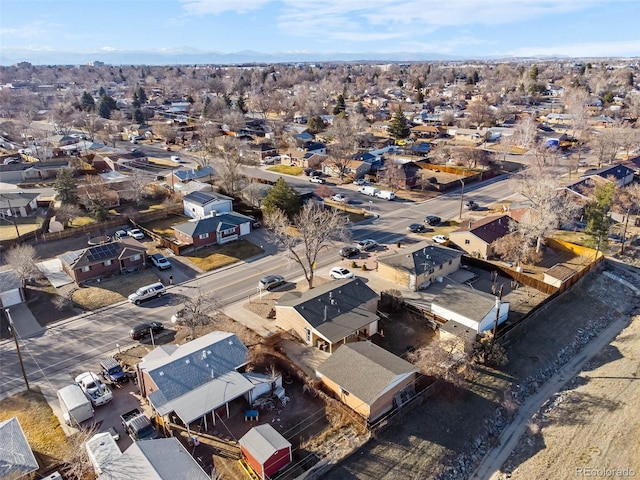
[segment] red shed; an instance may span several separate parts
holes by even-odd
[[[291,444],[269,424],[264,424],[251,428],[239,441],[241,451],[247,462],[263,480],[271,476],[289,464],[292,460]]]

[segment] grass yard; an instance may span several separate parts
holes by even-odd
[[[169,215],[168,217],[145,223],[143,225],[145,228],[165,238],[174,238],[174,231],[171,227],[188,221],[190,218],[183,215]]]
[[[75,290],[71,298],[77,306],[85,310],[91,311],[126,300],[128,296],[142,286],[150,284],[158,281],[158,275],[156,271],[152,269],[148,269],[138,272],[125,275],[118,275],[86,287]]]
[[[277,166],[270,167],[266,170],[277,173],[290,175],[297,176],[303,172],[303,168],[301,167],[286,165],[275,165]]]
[[[42,394],[38,391],[22,392],[22,393],[0,400],[0,422],[17,416],[29,444],[33,451],[40,466],[39,472],[45,472],[59,463],[66,454],[67,446],[67,438],[58,420]]]
[[[20,235],[24,235],[37,229],[38,225],[34,223],[32,224],[18,224],[14,225],[11,223],[2,222],[0,225],[0,241],[10,240],[17,238],[16,228]]]
[[[244,240],[240,240],[226,244],[209,247],[189,255],[184,255],[188,260],[204,271],[210,271],[251,257],[263,253],[264,250],[251,242]]]

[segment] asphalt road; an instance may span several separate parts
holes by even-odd
[[[153,320],[169,324],[171,315],[179,309],[185,298],[201,292],[208,295],[214,295],[224,304],[234,303],[256,293],[258,280],[266,274],[283,274],[288,281],[295,281],[303,275],[301,269],[281,252],[234,265],[215,272],[205,274],[169,288],[169,294],[136,307],[127,302],[62,322],[47,329],[43,336],[21,340],[22,357],[29,380],[55,390],[68,383],[81,371],[97,368],[98,360],[131,343],[127,333],[134,324]],[[371,238],[382,244],[393,244],[408,238],[406,227],[409,223],[422,222],[426,214],[434,214],[445,218],[456,218],[459,212],[460,193],[454,192],[422,203],[377,200],[372,212],[380,214],[379,218],[356,225],[352,228],[353,240]],[[23,389],[24,384],[14,343],[6,340],[0,344],[0,398]],[[468,190],[464,200],[473,199],[481,205],[486,205],[511,194],[511,180],[505,178],[495,180]],[[321,252],[317,263],[319,268],[339,261],[338,248]],[[268,253],[273,253],[273,246],[265,245]],[[175,282],[181,282],[181,277],[175,276]],[[169,271],[160,274],[168,277]]]

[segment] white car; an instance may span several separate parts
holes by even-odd
[[[113,396],[112,392],[107,385],[104,384],[96,373],[92,372],[86,372],[79,375],[75,378],[75,383],[78,384],[85,394],[91,401],[94,406],[104,405],[112,400]]]
[[[343,267],[333,267],[330,272],[330,274],[331,278],[336,279],[349,279],[354,277],[354,273],[347,269]]]
[[[344,194],[338,193],[339,194],[334,194],[331,198],[333,201],[338,202],[345,203],[347,202],[347,198]]]
[[[137,240],[141,240],[144,239],[144,233],[139,229],[132,229],[127,232],[127,234]]]
[[[318,176],[313,176],[310,178],[310,182],[315,183],[322,184],[326,183],[324,179]]]
[[[432,237],[432,240],[436,243],[443,245],[447,245],[449,242],[449,238],[443,235],[436,235]]]

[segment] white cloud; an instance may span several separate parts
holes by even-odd
[[[635,41],[627,41],[607,42],[568,44],[559,44],[551,46],[538,47],[534,46],[516,49],[508,52],[504,52],[504,55],[508,55],[524,57],[537,56],[552,56],[559,55],[573,57],[631,57],[640,56],[640,40]]]
[[[0,27],[0,37],[7,37],[24,39],[39,38],[51,33],[51,31],[59,29],[62,25],[54,23],[39,21],[35,21],[20,26],[8,28],[6,27]]]
[[[179,0],[184,4],[184,8],[190,13],[199,15],[210,14],[218,14],[226,12],[235,12],[243,14],[261,8],[274,0]]]

